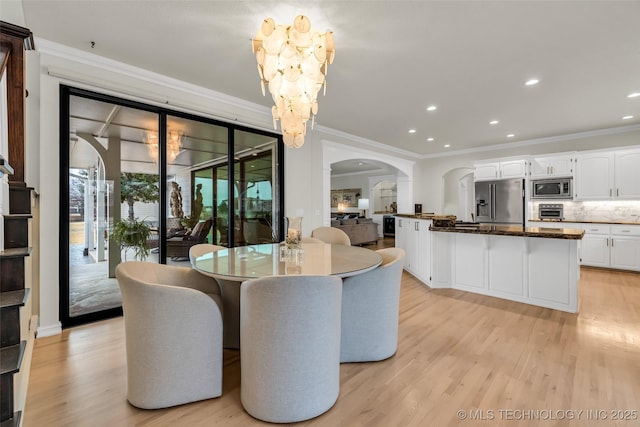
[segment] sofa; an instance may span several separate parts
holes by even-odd
[[[349,236],[352,245],[361,245],[367,243],[377,243],[378,233],[378,224],[373,222],[372,218],[344,218],[340,219],[336,218],[331,220],[331,226],[339,229],[345,232]]]

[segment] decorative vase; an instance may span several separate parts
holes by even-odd
[[[301,238],[301,225],[302,217],[286,217],[287,227],[287,232],[285,240],[287,247],[292,248],[298,248],[300,244]]]

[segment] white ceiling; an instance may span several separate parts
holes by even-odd
[[[37,36],[270,107],[272,98],[262,96],[250,40],[264,18],[273,17],[277,23],[291,23],[297,14],[307,14],[316,30],[333,29],[337,51],[335,61],[329,68],[327,94],[319,99],[318,124],[423,155],[428,155],[577,132],[640,124],[640,97],[626,98],[631,92],[640,92],[640,1],[263,1],[159,1],[23,0],[25,24]],[[534,77],[541,81],[537,86],[525,87],[524,81]],[[425,108],[434,103],[439,109],[429,114]],[[497,126],[488,125],[491,119],[501,120]],[[635,116],[630,120],[620,119],[627,115]]]

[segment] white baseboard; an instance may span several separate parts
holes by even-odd
[[[46,326],[42,326],[38,327],[36,335],[37,339],[38,338],[56,335],[61,334],[62,330],[61,324],[62,323],[58,322],[57,323],[52,325]]]

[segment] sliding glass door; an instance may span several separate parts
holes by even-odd
[[[281,240],[283,199],[283,157],[281,136],[83,90],[62,86],[60,128],[61,157],[60,214],[60,317],[64,327],[121,315],[121,296],[115,276],[115,268],[121,261],[141,260],[190,267],[188,259],[189,247],[199,243],[210,243],[225,246],[234,246]]]

